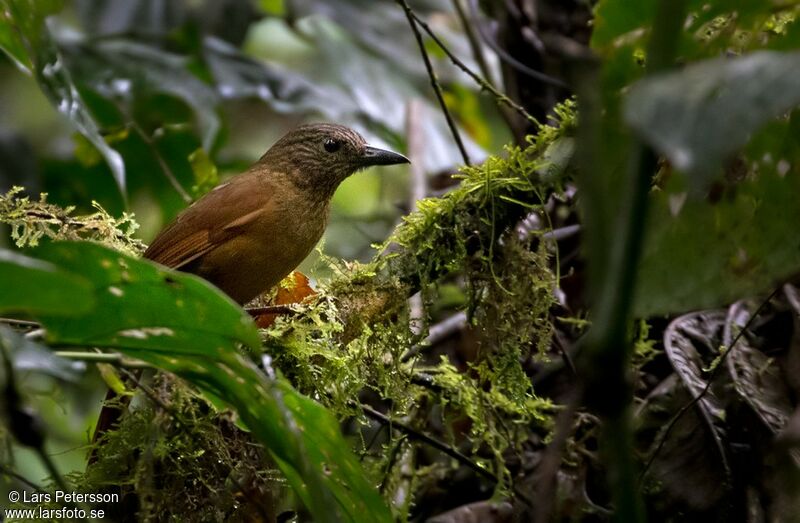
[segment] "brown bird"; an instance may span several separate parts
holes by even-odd
[[[307,256],[320,239],[327,225],[331,198],[341,182],[352,174],[369,166],[408,163],[408,159],[400,154],[368,146],[360,134],[344,126],[331,124],[313,124],[299,127],[282,137],[247,171],[218,186],[185,210],[155,238],[145,253],[145,257],[168,267],[199,275],[214,284],[240,304],[244,304],[277,284]]]
[[[242,305],[277,284],[303,260],[319,241],[327,225],[331,197],[341,182],[352,174],[369,166],[408,163],[408,159],[399,154],[368,146],[362,136],[347,127],[330,124],[313,124],[299,127],[282,137],[247,171],[218,186],[185,210],[157,236],[143,256],[171,268],[199,275],[214,284]],[[117,406],[106,405],[101,409],[94,435],[95,442],[116,423],[126,407],[129,397],[125,395]],[[108,390],[107,401],[118,397],[113,390]],[[89,458],[90,465],[98,459],[94,449]]]

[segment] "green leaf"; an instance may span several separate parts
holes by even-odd
[[[285,4],[284,0],[259,0],[259,6],[261,10],[270,15],[277,16],[282,16],[285,12]]]
[[[36,252],[41,258],[68,273],[82,276],[91,282],[94,292],[94,307],[82,314],[64,318],[57,315],[39,316],[47,328],[47,341],[63,345],[98,346],[124,348],[140,347],[145,349],[192,353],[202,349],[208,354],[233,350],[234,343],[238,342],[256,350],[260,345],[258,332],[249,316],[220,291],[201,278],[168,270],[149,262],[129,257],[99,245],[85,242],[59,242],[40,246]],[[67,303],[71,297],[64,294],[63,298]]]
[[[739,58],[710,60],[690,65],[681,71],[648,77],[632,87],[624,108],[626,122],[648,143],[668,158],[673,167],[690,175],[690,183],[697,192],[706,189],[711,178],[720,173],[722,164],[729,156],[747,143],[753,133],[769,121],[779,117],[800,104],[800,52],[784,53],[763,51],[750,54]]]
[[[192,189],[195,197],[201,196],[216,186],[219,182],[218,170],[216,166],[203,148],[198,148],[189,155],[188,159],[192,169],[195,183]]]
[[[45,261],[36,262],[45,267],[54,267],[67,276],[80,275],[90,282],[95,299],[93,308],[66,318],[62,309],[37,315],[46,328],[48,341],[54,345],[76,345],[110,347],[179,375],[234,407],[255,436],[265,445],[316,521],[391,521],[391,514],[373,486],[368,483],[360,466],[340,432],[337,422],[323,407],[298,393],[265,362],[266,375],[236,349],[237,342],[255,350],[261,346],[258,332],[249,316],[226,296],[199,277],[167,270],[150,262],[125,256],[96,244],[81,242],[45,244],[36,251]],[[14,284],[30,291],[36,282],[15,278]],[[62,300],[65,306],[72,303],[72,296],[64,293]]]
[[[27,74],[32,74],[33,65],[25,49],[24,44],[11,22],[10,13],[7,9],[0,9],[0,47],[14,63],[18,68]],[[1,3],[0,7],[3,7]]]
[[[11,41],[6,51],[21,65],[30,64],[41,89],[58,111],[68,118],[72,125],[92,143],[104,158],[110,169],[121,192],[125,195],[125,166],[119,153],[108,145],[103,138],[96,122],[80,95],[53,39],[45,24],[45,17],[59,10],[64,2],[60,0],[0,0],[0,11],[5,29],[0,31],[0,44]],[[26,56],[19,55],[24,48]]]
[[[686,198],[671,187],[653,194],[637,293],[636,310],[642,316],[665,314],[717,307],[745,297],[766,293],[800,270],[800,199],[800,151],[796,138],[800,130],[800,122],[795,115],[788,121],[775,122],[757,135],[743,153],[742,162],[750,170],[745,180],[729,179],[719,185],[719,198],[699,199]]]
[[[18,254],[8,250],[0,249],[0,313],[51,314],[70,316],[80,315],[92,309],[95,301],[90,282],[79,274],[72,274],[62,270],[56,265]]]
[[[655,14],[656,4],[655,0],[640,0],[633,2],[622,0],[602,0],[596,5],[591,42],[591,46],[595,49],[601,49],[615,44],[616,40],[622,36],[645,27],[649,27]]]
[[[689,0],[688,4],[689,16],[684,27],[685,32],[693,36],[697,44],[705,43],[705,51],[694,46],[688,48],[701,50],[707,56],[717,54],[720,49],[716,46],[708,46],[709,41],[719,37],[726,43],[733,43],[744,35],[735,35],[733,30],[716,32],[708,24],[715,22],[723,25],[729,23],[743,30],[759,31],[769,28],[764,26],[777,14],[786,13],[793,18],[796,2],[781,0],[731,0],[712,2],[705,0]],[[605,49],[608,53],[611,49],[624,47],[631,42],[647,36],[652,26],[656,11],[657,0],[640,0],[633,2],[626,0],[601,0],[595,7],[594,29],[592,33],[591,44],[594,49]]]

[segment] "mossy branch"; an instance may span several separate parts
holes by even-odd
[[[359,428],[369,423],[360,404],[352,400],[366,391],[373,391],[389,405],[388,419],[405,419],[450,446],[458,446],[493,479],[499,496],[514,495],[513,476],[506,463],[507,453],[518,451],[534,426],[549,431],[553,405],[537,397],[520,363],[548,346],[553,333],[549,318],[556,279],[550,268],[546,241],[532,242],[530,234],[518,235],[513,227],[525,216],[539,209],[543,196],[558,186],[570,163],[575,116],[571,102],[559,108],[559,125],[542,127],[526,148],[510,147],[503,157],[491,157],[483,164],[462,169],[460,186],[443,197],[423,200],[418,210],[405,218],[371,263],[343,268],[340,276],[320,286],[315,302],[291,306],[296,314],[281,316],[273,326],[262,331],[265,352],[300,391],[320,401],[341,419],[355,419]],[[457,273],[465,286],[467,323],[480,326],[481,354],[465,373],[446,359],[424,363],[417,356],[403,361],[403,355],[420,343],[427,333],[412,333],[408,326],[408,296],[419,291],[432,297],[440,280]],[[141,250],[141,243],[131,239],[130,216],[115,220],[102,211],[87,217],[74,217],[71,210],[17,197],[18,189],[0,199],[0,218],[13,226],[18,243],[31,246],[40,238],[80,238],[107,243],[132,253]],[[364,443],[364,465],[385,480],[384,495],[391,500],[403,474],[395,460]],[[113,438],[114,449],[138,464],[134,449],[156,451],[161,441],[143,442],[133,430],[141,417],[136,411]],[[84,486],[119,484],[128,479],[113,463],[120,461],[116,454],[113,461],[101,459],[78,483]],[[469,420],[468,446],[426,424],[431,405],[438,405],[443,427],[449,419]],[[145,484],[130,487],[147,500],[149,510],[161,510],[171,502],[154,494]],[[149,478],[156,471],[147,457],[134,474]],[[198,478],[214,474],[206,462],[197,461]],[[178,409],[189,419],[198,404],[183,402]],[[261,456],[252,456],[246,467],[258,471],[263,465]],[[436,467],[412,470],[414,476],[432,474]],[[446,473],[452,472],[446,458],[438,465]],[[214,450],[224,447],[217,439]],[[200,448],[212,440],[198,441]]]
[[[96,212],[88,215],[74,216],[74,207],[63,207],[47,202],[47,193],[41,193],[38,200],[32,200],[26,196],[22,196],[23,188],[14,187],[4,194],[0,194],[0,223],[7,223],[11,228],[11,236],[18,247],[36,246],[42,237],[58,240],[86,240],[101,243],[127,254],[137,255],[144,251],[144,244],[133,236],[139,226],[135,220],[133,214],[125,213],[119,218],[115,218],[103,209],[97,202],[93,202]]]
[[[556,108],[557,123],[541,126],[538,135],[529,138],[528,147],[508,146],[505,157],[491,156],[481,165],[466,167],[455,177],[461,180],[459,187],[440,198],[429,198],[419,202],[417,211],[405,217],[404,221],[381,247],[379,253],[372,262],[357,269],[348,276],[331,282],[328,288],[336,296],[346,318],[355,313],[367,323],[383,311],[391,310],[390,304],[398,305],[426,284],[463,268],[468,259],[475,256],[491,257],[498,239],[540,204],[539,198],[542,192],[559,184],[570,166],[575,124],[574,102],[568,101]]]
[[[559,125],[543,127],[525,148],[509,147],[504,157],[493,156],[481,165],[463,168],[459,187],[444,196],[420,201],[417,212],[411,213],[384,244],[372,263],[341,268],[341,276],[321,285],[316,303],[294,306],[301,314],[283,317],[263,334],[265,349],[300,391],[318,399],[342,418],[354,417],[366,423],[362,409],[351,400],[367,389],[391,402],[390,418],[401,419],[431,402],[442,406],[444,415],[470,419],[470,439],[474,447],[485,445],[493,459],[483,462],[500,481],[497,488],[507,493],[511,479],[504,460],[505,450],[516,448],[524,438],[520,427],[549,427],[552,404],[537,397],[520,364],[531,352],[542,352],[548,348],[552,334],[549,315],[556,279],[549,267],[546,241],[531,246],[530,238],[520,239],[514,228],[521,219],[540,208],[542,197],[559,186],[570,165],[574,114],[571,102],[559,108]],[[408,297],[416,292],[435,293],[437,284],[451,274],[458,274],[466,287],[468,324],[479,326],[482,352],[467,374],[446,360],[421,368],[417,357],[407,360],[402,357],[428,333],[412,333],[408,327]],[[422,370],[430,379],[426,386],[417,379]]]

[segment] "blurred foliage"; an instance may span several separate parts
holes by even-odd
[[[107,174],[109,168],[100,156],[88,154],[91,147],[124,157],[124,180],[115,166],[118,182],[125,182],[131,209],[138,215],[144,239],[150,238],[198,192],[191,191],[197,180],[189,156],[201,146],[224,179],[264,152],[265,146],[302,119],[331,120],[353,126],[373,142],[404,150],[407,100],[416,99],[424,104],[425,147],[420,153],[429,173],[454,167],[460,158],[440,113],[431,100],[428,81],[401,10],[388,0],[332,8],[325,2],[294,2],[287,12],[279,1],[267,4],[240,0],[198,2],[106,1],[75,1],[66,4],[66,10],[42,29],[51,53],[75,90],[71,97],[96,124],[101,140],[77,126],[89,140],[55,141],[59,127],[40,126],[33,137],[38,149],[30,151],[35,163],[0,174],[0,184],[46,188],[53,202],[85,210],[96,200],[115,215],[129,208]],[[326,244],[334,255],[368,259],[370,244],[383,239],[400,216],[405,198],[402,173],[396,167],[386,179],[370,172],[346,183],[334,204],[334,215]],[[478,140],[495,148],[507,141],[508,134],[492,101],[479,95],[472,84],[441,57],[435,61],[445,87],[460,93],[459,115]],[[420,12],[433,15],[432,22],[455,49],[466,50],[465,36],[454,26],[449,1],[419,2]],[[11,77],[3,91],[9,105],[27,104],[41,111],[39,101],[28,101],[30,90],[18,89]],[[10,129],[9,139],[30,143],[13,129],[20,118],[0,119],[0,129]],[[361,183],[375,187],[366,200],[361,193]],[[474,143],[469,147],[474,158],[485,155]],[[398,36],[389,46],[383,35],[388,31]],[[33,12],[42,12],[47,3],[36,4]],[[364,202],[354,212],[351,202]],[[59,109],[60,99],[53,97],[52,104]],[[353,219],[361,223],[353,232]]]
[[[770,70],[769,63],[793,61],[793,54],[746,54],[755,49],[797,47],[797,25],[792,23],[799,9],[797,2],[750,2],[724,3],[689,2],[690,15],[679,42],[678,56],[681,63],[698,62],[681,71],[649,78],[638,84],[647,62],[645,47],[657,2],[647,1],[631,5],[610,0],[598,3],[592,45],[603,59],[603,95],[609,118],[603,119],[604,158],[624,158],[634,139],[622,113],[637,137],[654,145],[666,158],[653,198],[645,239],[645,253],[637,290],[636,313],[645,316],[719,305],[745,293],[764,292],[776,281],[795,272],[799,261],[785,225],[800,211],[800,206],[788,196],[796,190],[798,157],[792,143],[795,116],[783,117],[797,102],[783,98],[794,90],[782,84],[792,83],[791,68],[785,64]],[[596,209],[586,225],[598,235],[589,246],[598,250],[611,234],[626,163],[610,161],[597,178]],[[722,54],[743,55],[740,59],[701,60]],[[676,274],[676,278],[664,279],[663,274]]]
[[[793,222],[800,208],[790,195],[797,192],[798,176],[794,124],[797,101],[784,99],[794,79],[788,68],[769,65],[793,61],[793,53],[764,53],[764,48],[797,49],[797,1],[688,2],[602,0],[597,5],[592,46],[601,59],[597,76],[583,94],[595,111],[581,114],[588,121],[581,145],[585,156],[581,181],[591,282],[607,283],[621,251],[642,238],[645,253],[635,272],[605,290],[613,305],[621,302],[612,296],[635,284],[635,314],[644,317],[719,306],[746,295],[767,294],[783,281],[797,274],[797,230],[786,225]],[[793,466],[784,490],[754,484],[731,456],[742,420],[737,400],[711,386],[738,378],[736,373],[717,373],[719,346],[729,347],[734,337],[719,338],[710,312],[703,311],[698,325],[688,328],[686,318],[675,319],[663,334],[672,367],[684,383],[679,387],[666,381],[649,390],[653,399],[637,421],[645,426],[658,417],[662,427],[644,451],[644,471],[638,476],[630,448],[623,448],[628,483],[617,482],[616,503],[628,504],[630,520],[642,520],[633,501],[644,484],[648,490],[648,509],[661,517],[681,513],[686,507],[699,517],[727,518],[756,509],[777,517],[786,498],[796,497],[797,471]],[[641,208],[650,210],[643,228],[631,223],[645,216],[624,215],[638,202],[629,185],[635,180],[645,176],[650,189]],[[594,362],[607,358],[620,383],[630,361],[621,346],[609,343]],[[608,387],[609,375],[596,368],[585,370],[587,380],[597,385],[590,394]],[[675,16],[676,45],[673,56],[663,30],[670,14]],[[672,350],[672,328],[686,328],[687,339]],[[763,501],[744,500],[744,486],[765,492]],[[615,412],[626,412],[630,391],[616,395]],[[771,465],[755,452],[750,458],[769,475]],[[662,158],[653,161],[656,177],[647,162],[649,145]],[[711,355],[702,361],[692,345],[710,347]],[[604,325],[615,319],[596,310],[593,315]],[[704,470],[689,484],[684,478],[694,475],[698,466]],[[735,321],[735,304],[724,327]],[[615,441],[625,441],[629,434],[613,434]],[[768,336],[777,344],[780,335],[773,331]],[[634,246],[626,255],[638,260]],[[697,431],[695,416],[698,412],[702,431]],[[636,435],[646,439],[647,427]]]

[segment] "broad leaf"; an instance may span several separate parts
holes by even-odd
[[[275,16],[280,16],[284,14],[286,8],[284,0],[259,0],[258,4],[261,9],[266,13]]]
[[[80,80],[80,86],[85,86],[109,101],[130,103],[135,100],[143,100],[155,93],[165,94],[179,99],[191,108],[196,117],[204,148],[210,151],[220,127],[219,118],[216,113],[217,96],[213,88],[202,81],[189,70],[190,61],[188,57],[166,52],[156,47],[125,39],[110,39],[90,44],[74,44],[64,45],[65,58]]]
[[[784,378],[784,373],[779,360],[770,357],[756,346],[746,334],[739,337],[736,345],[732,347],[732,341],[736,338],[750,318],[751,312],[743,302],[732,305],[726,321],[724,346],[731,347],[731,352],[725,362],[731,377],[735,391],[753,410],[758,417],[773,434],[777,435],[786,427],[794,411],[791,399],[792,393]],[[787,293],[795,289],[791,286],[787,286]]]
[[[90,281],[79,274],[70,273],[53,264],[18,254],[8,250],[0,249],[0,313],[53,314],[72,316],[88,312],[96,304]]]
[[[800,272],[800,232],[796,226],[800,221],[800,201],[796,196],[800,191],[800,149],[796,137],[800,131],[800,120],[795,112],[791,117],[773,122],[755,135],[728,170],[725,180],[715,184],[714,190],[706,199],[690,198],[679,192],[682,180],[672,176],[664,190],[653,193],[637,295],[636,310],[642,316],[716,307],[745,297],[769,292],[782,281]]]
[[[326,107],[333,109],[337,106],[338,92],[327,86],[314,84],[301,75],[274,64],[261,63],[243,54],[235,47],[217,38],[209,37],[204,40],[203,48],[204,58],[215,80],[219,94],[226,99],[257,98],[268,103],[278,112],[324,112]]]
[[[55,344],[128,348],[135,347],[193,353],[203,349],[207,355],[233,350],[233,344],[239,342],[255,350],[261,345],[257,331],[249,317],[225,295],[200,278],[167,270],[149,262],[132,258],[96,244],[81,242],[62,242],[43,245],[36,250],[36,254],[62,271],[85,278],[92,283],[94,298],[94,307],[79,315],[63,318],[60,314],[39,316],[47,327],[47,340]],[[65,303],[69,303],[71,298],[67,293],[61,296]]]
[[[71,0],[75,7],[76,14],[84,29],[91,35],[110,35],[137,32],[150,35],[166,33],[175,29],[187,19],[187,2],[182,1],[126,0],[104,0],[100,2],[93,0]]]
[[[668,159],[673,167],[690,175],[690,183],[697,192],[706,189],[711,178],[720,173],[723,162],[748,142],[753,133],[769,121],[778,117],[800,104],[800,53],[756,52],[743,57],[730,59],[723,58],[692,64],[681,71],[657,75],[644,79],[633,86],[625,104],[625,118],[627,123],[647,142]]]

